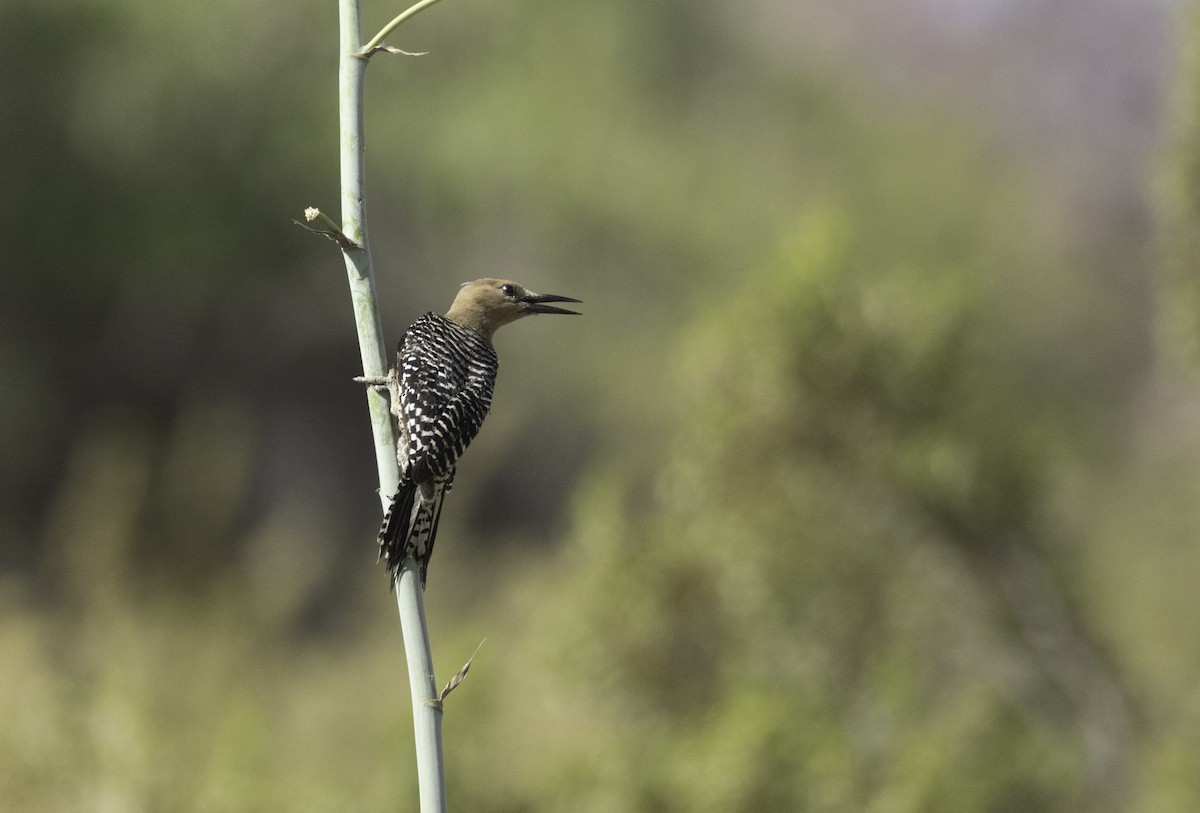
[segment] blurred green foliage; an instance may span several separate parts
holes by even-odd
[[[871,79],[775,51],[735,9],[717,3],[536,1],[440,6],[408,23],[392,44],[432,55],[372,63],[367,116],[370,230],[389,335],[477,275],[507,276],[585,300],[585,320],[524,324],[499,338],[503,368],[489,425],[464,459],[426,595],[443,680],[487,637],[468,680],[448,701],[446,739],[451,805],[480,811],[1151,811],[1200,809],[1200,659],[1191,643],[1200,635],[1197,389],[1184,366],[1195,190],[1194,60],[1185,63],[1176,115],[1180,146],[1161,166],[1161,232],[1135,217],[1092,223],[1055,186],[1061,176],[945,102],[895,99]],[[0,799],[9,811],[307,811],[415,809],[408,692],[395,614],[373,557],[374,471],[339,258],[290,222],[307,205],[336,208],[334,11],[331,3],[264,5],[55,1],[0,6],[0,64],[11,81],[0,92],[8,192],[0,202],[0,563]],[[1166,323],[1128,293],[1165,279]],[[398,10],[368,7],[375,26]]]
[[[1166,225],[1163,244],[1167,287],[1163,301],[1168,317],[1166,326],[1171,332],[1165,344],[1188,361],[1195,361],[1200,340],[1200,277],[1197,273],[1197,259],[1200,255],[1200,13],[1193,7],[1183,16],[1180,35],[1179,80],[1173,88],[1174,119],[1167,131],[1170,137],[1163,170],[1159,176],[1158,202],[1162,219]]]

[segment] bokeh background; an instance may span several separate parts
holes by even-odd
[[[368,75],[368,214],[388,343],[420,312],[445,309],[460,281],[494,275],[585,300],[584,318],[526,320],[498,335],[502,369],[491,418],[463,461],[431,570],[427,600],[440,679],[447,679],[485,638],[468,680],[450,699],[445,725],[451,807],[479,811],[1200,811],[1200,387],[1197,380],[1200,231],[1200,10],[1183,0],[742,0],[524,0],[518,3],[451,1],[415,17],[390,43],[429,56],[374,59]],[[373,545],[380,507],[345,273],[333,245],[292,225],[307,205],[337,211],[336,3],[5,0],[0,9],[0,633],[0,806],[9,811],[384,811],[416,809],[410,710],[398,621]],[[367,0],[369,34],[401,9]]]

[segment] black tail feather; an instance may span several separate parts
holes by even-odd
[[[433,508],[431,523],[427,542],[424,554],[420,559],[420,570],[422,589],[426,584],[428,567],[431,558],[433,546],[436,538],[446,492],[449,488],[449,483],[445,488],[438,491]]]
[[[403,481],[400,485],[385,516],[378,535],[379,551],[379,560],[384,562],[393,584],[406,553],[406,549],[412,529],[411,524],[417,487],[413,481]]]

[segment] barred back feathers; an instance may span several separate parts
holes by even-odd
[[[402,479],[379,534],[380,554],[394,580],[403,558],[410,552],[419,564],[424,585],[445,493],[452,487],[457,460],[479,430],[490,406],[499,361],[490,342],[474,331],[435,313],[426,313],[405,334],[397,357],[398,397],[392,401],[400,433],[396,450]]]

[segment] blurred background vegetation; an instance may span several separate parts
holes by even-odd
[[[482,2],[454,0],[409,22],[392,44],[431,55],[373,62],[367,112],[370,225],[389,342],[421,311],[446,308],[458,282],[490,274],[584,299],[586,316],[568,324],[539,319],[502,333],[495,410],[460,471],[426,594],[442,680],[487,639],[445,719],[452,807],[480,811],[1200,811],[1200,545],[1200,283],[1200,11],[1176,2],[977,0]],[[382,811],[416,809],[409,704],[397,618],[373,545],[379,502],[344,271],[332,246],[291,224],[309,204],[336,213],[336,9],[332,0],[280,4],[11,0],[0,6],[4,187],[0,225],[0,800],[11,811]],[[364,3],[372,32],[401,8]]]

